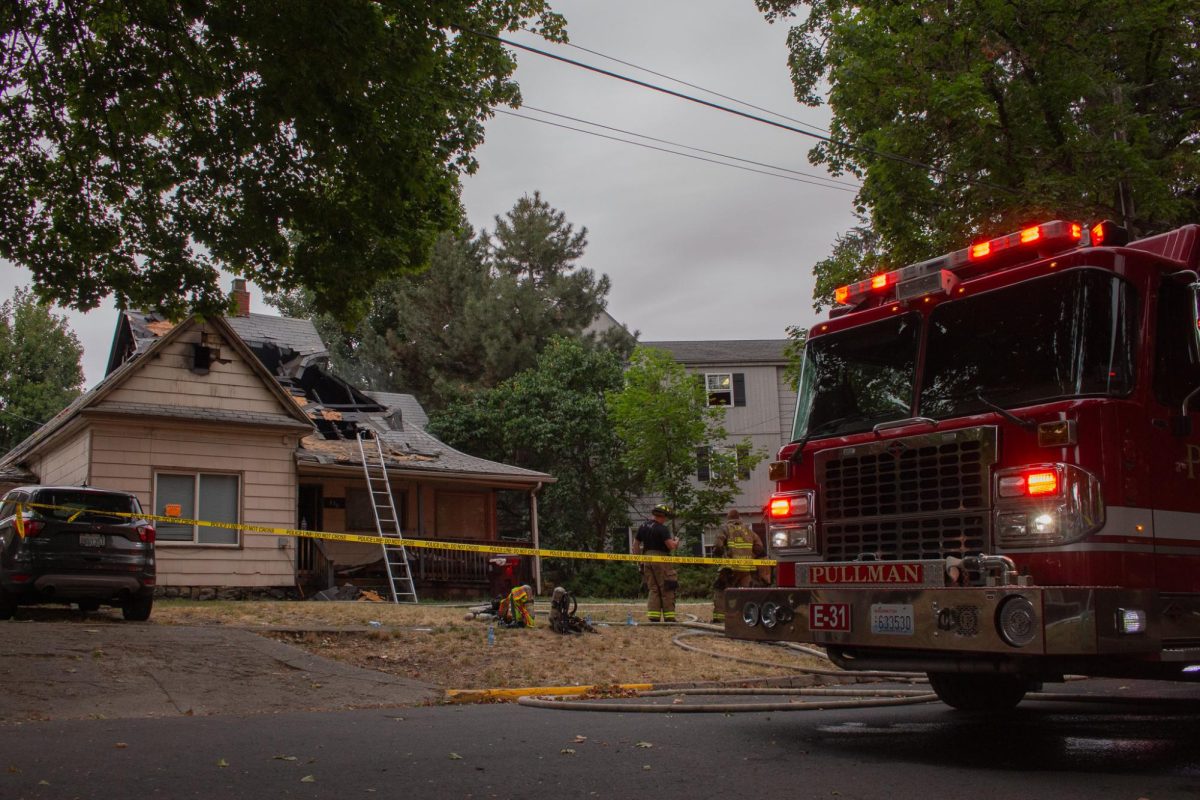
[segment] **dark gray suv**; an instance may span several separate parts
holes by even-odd
[[[126,492],[77,487],[29,486],[10,490],[0,504],[0,619],[10,618],[18,605],[48,603],[76,603],[82,611],[97,610],[102,604],[120,607],[126,620],[145,621],[151,614],[155,584],[154,525],[140,516],[144,513],[136,496]],[[23,505],[20,517],[16,514],[19,503],[52,508]]]

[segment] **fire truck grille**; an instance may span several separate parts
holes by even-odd
[[[870,522],[825,525],[823,558],[829,561],[851,561],[866,553],[882,560],[907,560],[941,558],[948,555],[961,556],[985,551],[988,538],[987,515],[954,515],[953,516],[878,520]]]
[[[990,540],[990,467],[995,463],[996,428],[980,427],[869,443],[847,448],[834,448],[817,454],[815,466],[820,487],[820,515],[824,558],[833,561],[852,560],[865,553],[884,560],[943,557],[988,551]]]

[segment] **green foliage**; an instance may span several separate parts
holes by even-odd
[[[553,40],[565,40],[562,17],[550,12],[544,0],[438,0],[421,4],[394,0],[99,0],[88,3],[18,0],[0,5],[0,255],[32,269],[39,296],[87,311],[111,293],[119,303],[171,313],[222,313],[227,302],[218,284],[218,266],[249,278],[270,293],[304,286],[318,307],[340,318],[354,318],[377,280],[424,267],[437,234],[457,224],[459,175],[476,169],[471,153],[483,139],[485,121],[497,105],[520,105],[513,60],[499,41],[462,32],[496,33],[530,26]]]
[[[628,562],[600,562],[546,559],[543,563],[543,577],[547,586],[563,585],[576,597],[586,597],[620,599],[633,599],[647,596],[642,587],[642,578],[636,564]],[[711,599],[713,595],[713,584],[716,574],[716,567],[698,565],[677,565],[679,585],[676,594],[678,599]],[[634,616],[640,620],[640,613]]]
[[[1080,0],[973,0],[969,2],[853,3],[837,0],[755,0],[770,21],[799,14],[789,36],[791,73],[798,99],[811,106],[821,104],[820,90],[827,85],[833,143],[820,143],[810,151],[810,160],[838,174],[850,172],[864,181],[856,202],[864,224],[840,239],[833,255],[817,266],[816,306],[830,305],[833,288],[885,266],[899,266],[963,247],[974,237],[1007,233],[1037,219],[1116,219],[1140,236],[1200,219],[1200,154],[1194,92],[1200,73],[1195,44],[1200,40],[1200,19],[1195,0],[1119,0],[1099,4]],[[930,172],[906,160],[931,164]]]
[[[609,417],[604,395],[621,387],[621,364],[614,353],[588,346],[577,339],[557,338],[550,341],[533,368],[520,373],[497,386],[462,399],[431,415],[429,430],[448,444],[474,455],[552,474],[558,480],[546,486],[539,497],[539,528],[544,547],[604,551],[613,546],[612,533],[628,524],[626,510],[633,487],[620,455],[621,445]]]
[[[0,304],[0,453],[7,452],[65,407],[80,394],[83,378],[81,363],[82,347],[64,317],[53,314],[47,304],[38,302],[30,291],[18,287],[12,298]]]
[[[636,564],[629,562],[603,562],[551,559],[543,561],[544,585],[551,588],[558,585],[565,586],[575,597],[587,597],[621,599],[633,599],[644,595],[641,586],[642,579]]]
[[[638,346],[625,373],[624,388],[608,398],[611,416],[623,446],[623,460],[646,495],[660,497],[675,512],[670,526],[678,535],[698,541],[703,529],[716,524],[739,493],[738,470],[751,470],[766,454],[753,449],[749,440],[731,444],[723,426],[724,408],[708,406],[704,386],[665,351]],[[695,480],[700,452],[706,453],[711,480],[700,484]]]
[[[534,364],[553,336],[578,337],[603,309],[610,281],[577,264],[586,244],[586,230],[578,231],[536,193],[520,200],[504,218],[496,217],[496,232],[475,234],[463,219],[457,232],[442,234],[436,242],[427,272],[382,283],[373,293],[367,314],[357,325],[347,330],[331,315],[320,313],[311,293],[296,292],[269,300],[289,316],[312,317],[331,350],[334,371],[350,380],[374,389],[412,392],[430,409],[436,409],[473,390],[491,388]],[[593,341],[622,355],[632,348],[632,337],[622,329]]]
[[[790,325],[785,328],[788,341],[784,348],[784,354],[788,362],[783,373],[783,380],[786,385],[793,388],[797,387],[799,383],[803,361],[805,344],[808,330],[795,325]]]

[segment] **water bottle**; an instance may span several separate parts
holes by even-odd
[[[634,620],[633,621],[633,616],[630,610],[627,614],[627,618],[626,623],[628,626],[632,626],[636,624]]]
[[[487,629],[487,642],[489,646],[495,646],[495,630],[494,625],[489,625]]]

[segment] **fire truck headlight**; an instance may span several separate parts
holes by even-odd
[[[771,549],[776,550],[786,550],[812,552],[814,548],[813,524],[786,527],[773,527],[771,531]]]
[[[1041,513],[1033,517],[1032,522],[1032,529],[1034,533],[1041,535],[1057,534],[1059,528],[1057,515],[1049,513]]]
[[[1031,643],[1036,637],[1039,623],[1036,610],[1032,602],[1022,595],[1012,595],[1004,600],[998,608],[996,624],[1002,638],[1009,644],[1015,647],[1022,647]]]
[[[761,614],[763,627],[769,630],[775,628],[780,621],[778,617],[779,607],[775,602],[765,602],[762,607]]]
[[[1116,613],[1117,619],[1117,628],[1119,633],[1126,634],[1139,634],[1145,632],[1146,628],[1147,619],[1145,611],[1140,609],[1129,609],[1119,608]]]
[[[754,627],[760,622],[760,610],[758,604],[753,602],[748,602],[744,604],[742,611],[742,621],[749,627]]]

